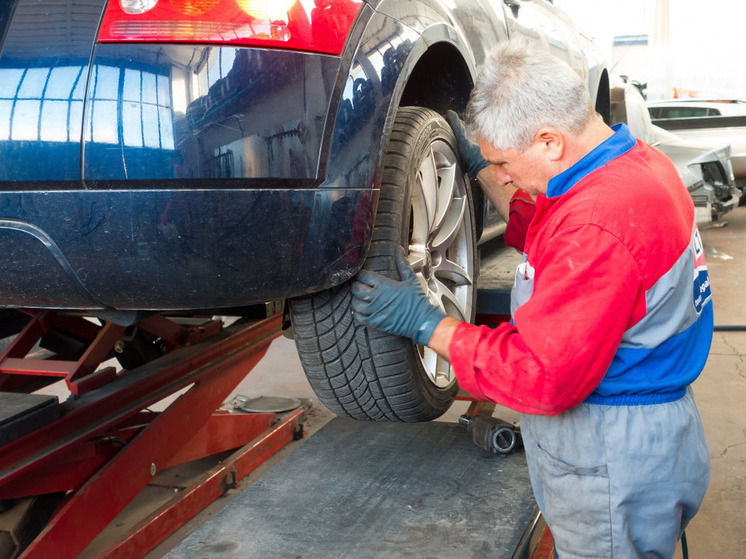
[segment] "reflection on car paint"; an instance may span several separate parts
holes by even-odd
[[[360,46],[346,79],[336,119],[335,134],[332,140],[329,161],[345,161],[344,168],[328,167],[326,171],[326,185],[365,185],[375,172],[376,161],[370,158],[371,152],[363,146],[379,144],[385,123],[385,116],[377,108],[387,105],[393,94],[396,80],[417,36],[413,31],[393,21],[378,17],[373,19],[372,25],[380,24],[379,33]]]
[[[158,46],[142,45],[135,51],[129,46],[101,45],[88,87],[85,129],[85,179],[92,180],[202,178],[312,178],[316,176],[319,149],[334,70],[338,63],[332,57],[228,47],[200,47],[177,45],[168,49],[169,59]],[[162,59],[156,67],[149,61],[155,58]],[[121,60],[118,66],[111,66],[113,60]]]

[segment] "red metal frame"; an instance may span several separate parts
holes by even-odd
[[[49,309],[33,313],[30,321],[0,356],[0,390],[33,389],[63,377],[72,395],[79,396],[116,379],[118,373],[114,367],[98,368],[110,353],[115,344],[126,331],[126,327],[109,323],[100,326],[80,316],[59,315]],[[178,324],[160,315],[153,315],[138,323],[138,327],[153,334],[162,340],[169,351],[195,343],[219,332],[221,327],[220,322],[208,321],[202,325],[187,327]],[[69,333],[80,339],[81,343],[88,342],[88,346],[82,355],[76,360],[63,359],[58,356],[42,358],[31,356],[30,352],[43,336],[55,329]]]
[[[544,526],[539,535],[538,543],[536,548],[531,556],[531,559],[555,559],[554,542],[551,532],[548,526]]]
[[[98,367],[126,328],[111,324],[99,326],[80,317],[70,317],[58,315],[51,311],[45,310],[36,312],[23,330],[18,334],[7,348],[0,356],[0,390],[16,390],[31,391],[55,381],[59,378],[64,378],[71,393],[77,395],[113,380],[116,371],[110,367],[97,371]],[[57,358],[36,358],[28,354],[40,339],[55,328],[63,332],[72,333],[83,343],[88,342],[88,347],[82,356],[74,361]]]
[[[44,332],[67,321],[66,327],[81,326],[76,320],[43,311],[36,314],[15,341],[0,357],[0,389],[22,390],[34,386],[39,378],[63,377],[72,393],[79,396],[60,405],[60,419],[3,447],[0,453],[0,499],[67,491],[67,496],[55,515],[21,557],[77,557],[120,511],[153,479],[153,475],[167,467],[240,446],[246,447],[190,489],[180,492],[181,505],[174,500],[134,534],[108,551],[107,556],[140,556],[159,543],[157,535],[167,534],[226,490],[226,477],[236,481],[292,440],[306,408],[278,419],[277,414],[234,415],[216,411],[232,391],[265,354],[272,340],[280,334],[281,318],[280,314],[251,326],[236,325],[198,344],[194,341],[217,332],[215,326],[185,328],[155,316],[137,325],[159,336],[174,351],[135,370],[102,374],[96,369],[125,329],[107,324],[99,327],[87,321],[81,330],[91,343],[77,362],[27,357],[29,351]],[[186,388],[164,411],[155,414],[146,408]]]
[[[205,474],[186,489],[181,491],[159,509],[143,520],[128,533],[99,554],[100,559],[127,559],[144,555],[166,539],[186,522],[212,502],[225,493],[226,489],[242,479],[251,472],[297,437],[298,428],[307,410],[300,409],[283,416],[280,421],[271,427],[249,444],[241,448]],[[258,414],[263,417],[275,414]]]

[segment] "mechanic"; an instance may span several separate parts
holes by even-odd
[[[706,266],[691,200],[672,163],[661,153],[633,137],[624,124],[609,128],[594,111],[584,81],[563,62],[512,41],[498,47],[486,61],[469,102],[466,130],[455,114],[448,114],[465,168],[474,176],[509,224],[504,239],[523,253],[511,295],[512,320],[493,329],[456,320],[430,304],[401,251],[396,258],[402,282],[362,270],[353,286],[353,313],[360,323],[428,345],[451,362],[460,386],[476,398],[495,402],[521,412],[520,422],[534,495],[555,540],[557,556],[562,559],[580,557],[672,557],[685,527],[698,510],[709,482],[709,461],[702,426],[690,386],[704,367],[712,338],[713,312]]]

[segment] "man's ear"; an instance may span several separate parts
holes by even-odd
[[[534,137],[534,142],[538,143],[544,154],[548,157],[550,161],[557,161],[561,159],[564,154],[565,147],[566,147],[564,135],[557,129],[551,126],[544,126],[537,131]]]

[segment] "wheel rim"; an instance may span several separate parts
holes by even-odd
[[[432,303],[449,315],[460,320],[469,321],[473,304],[475,263],[473,241],[473,223],[470,217],[466,182],[457,162],[457,156],[447,143],[437,140],[432,143],[426,156],[419,166],[411,198],[410,235],[408,250],[408,261]],[[420,357],[428,378],[437,388],[447,388],[455,382],[450,363],[429,348],[417,345]]]

